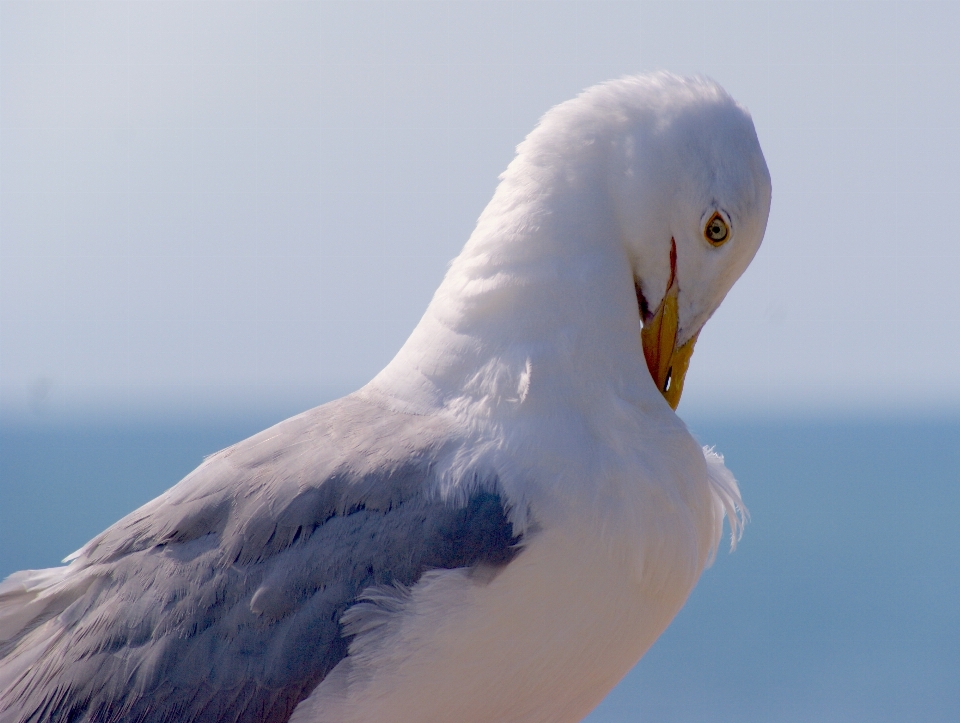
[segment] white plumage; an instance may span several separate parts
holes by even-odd
[[[736,532],[742,508],[736,484],[717,454],[702,451],[673,411],[696,335],[755,254],[763,235],[770,202],[770,179],[749,115],[714,83],[660,73],[605,83],[549,111],[519,149],[463,252],[454,262],[419,325],[393,361],[368,385],[350,397],[306,413],[216,455],[175,487],[90,542],[64,570],[16,574],[0,588],[0,720],[283,721],[306,723],[573,722],[584,717],[640,658],[679,610],[718,545],[725,514]],[[132,599],[152,601],[133,613],[123,605]]]

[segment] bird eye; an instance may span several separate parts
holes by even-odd
[[[723,244],[729,238],[729,228],[726,222],[718,212],[715,212],[706,225],[704,229],[704,236],[708,242],[716,246]]]

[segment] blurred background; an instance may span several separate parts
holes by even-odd
[[[389,361],[418,320],[519,144],[545,110],[596,82],[654,68],[713,77],[752,112],[775,186],[764,247],[700,337],[679,411],[703,444],[716,444],[740,482],[753,518],[735,554],[723,551],[663,638],[588,721],[954,721],[960,719],[960,149],[960,6],[953,2],[0,2],[0,574],[52,565],[116,519],[177,481],[206,455],[292,414],[358,388]]]

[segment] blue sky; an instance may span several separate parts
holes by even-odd
[[[293,412],[360,386],[387,363],[416,323],[447,265],[463,245],[517,144],[549,107],[604,79],[658,68],[710,75],[751,110],[773,179],[774,199],[766,240],[755,261],[700,337],[680,413],[950,413],[960,409],[960,42],[958,3],[680,2],[25,3],[0,1],[0,414],[9,420],[56,419],[81,414],[164,414],[273,406]]]

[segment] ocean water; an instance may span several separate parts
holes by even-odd
[[[738,479],[752,516],[738,549],[730,555],[725,546],[672,625],[640,663],[587,720],[591,723],[638,721],[801,722],[960,721],[960,418],[922,421],[692,421],[691,428],[703,444],[715,444]],[[84,427],[0,426],[0,577],[19,569],[51,566],[109,524],[173,484],[209,454],[277,421],[253,415],[219,422],[105,425]]]

